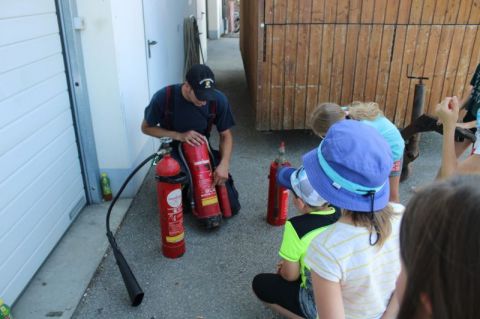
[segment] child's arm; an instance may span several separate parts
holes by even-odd
[[[277,273],[284,279],[288,281],[294,281],[298,279],[300,275],[300,262],[301,256],[304,251],[301,241],[297,233],[290,220],[288,220],[285,225],[284,230],[282,241],[280,248],[279,253],[281,260],[277,267]]]
[[[282,260],[278,266],[278,274],[284,279],[288,281],[295,281],[299,278],[300,274],[300,266],[299,262],[294,262],[283,259]]]
[[[330,319],[345,318],[344,308],[343,304],[341,288],[339,283],[327,280],[321,277],[312,270],[311,272],[312,278],[315,302],[317,310],[318,318],[325,319]]]
[[[444,99],[436,108],[436,113],[443,125],[443,137],[442,158],[442,162],[440,170],[439,179],[446,178],[454,174],[457,169],[457,161],[455,153],[454,138],[456,123],[458,119],[459,107],[459,103],[457,97]]]
[[[395,290],[391,297],[388,305],[384,313],[381,318],[382,319],[393,319],[397,318],[400,306],[398,301],[397,290]]]

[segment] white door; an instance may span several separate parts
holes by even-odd
[[[150,97],[161,88],[167,85],[175,83],[179,83],[183,81],[184,56],[183,27],[184,18],[189,16],[189,11],[193,11],[193,6],[191,0],[187,1],[155,0],[143,0],[143,4],[145,25],[145,40],[147,59]]]
[[[183,29],[184,19],[192,15],[197,17],[199,26],[200,36],[205,57],[207,49],[206,36],[207,32],[206,25],[206,0],[184,0],[180,1],[162,0],[143,0],[144,17],[145,25],[145,40],[148,70],[149,86],[150,97],[161,88],[172,83],[179,83],[183,81],[184,67],[184,50]]]
[[[0,295],[9,305],[14,302],[57,243],[76,215],[86,203],[85,193],[76,141],[56,11],[55,0],[0,1],[0,30],[9,32],[0,32],[0,222],[0,245],[2,253],[0,260]]]

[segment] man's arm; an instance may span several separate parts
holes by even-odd
[[[228,178],[229,167],[233,146],[233,136],[230,129],[225,130],[219,133],[220,140],[219,147],[221,159],[219,164],[215,170],[214,175],[214,184],[223,184]]]
[[[144,119],[142,122],[141,129],[144,134],[159,138],[162,137],[169,137],[173,139],[174,140],[180,140],[179,133],[177,132],[164,129],[159,126],[149,126],[149,125]]]
[[[192,130],[187,132],[181,133],[174,131],[167,130],[158,126],[150,126],[144,119],[141,126],[142,132],[147,135],[160,138],[161,137],[169,137],[173,139],[181,142],[185,142],[191,145],[199,145],[205,142],[204,136],[197,132]]]
[[[456,126],[461,128],[468,129],[475,128],[476,126],[476,121],[469,121],[471,122],[457,123]]]
[[[459,103],[460,107],[460,111],[461,110],[465,109],[470,98],[472,93],[473,87],[472,85],[468,85],[470,86],[467,88],[465,93],[466,93],[462,100]]]

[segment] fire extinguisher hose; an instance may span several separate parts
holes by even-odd
[[[180,160],[183,162],[188,180],[188,189],[187,194],[190,205],[190,209],[194,210],[195,206],[195,204],[193,192],[193,185],[191,172],[189,168],[188,164],[183,153],[182,147],[182,143],[178,143],[178,153],[180,157]]]
[[[158,153],[154,153],[147,158],[134,169],[127,178],[110,204],[106,217],[106,235],[111,246],[115,258],[131,300],[131,305],[135,307],[141,304],[144,296],[144,292],[138,283],[125,258],[117,245],[115,238],[110,228],[110,216],[113,208],[118,199],[125,188],[134,175],[148,162],[160,154]]]

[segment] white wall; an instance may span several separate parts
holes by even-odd
[[[219,39],[223,32],[222,8],[222,0],[208,0],[207,4],[208,10],[207,14],[208,16],[208,39]]]
[[[137,156],[141,151],[146,139],[140,132],[140,124],[143,119],[143,111],[149,100],[147,69],[144,35],[143,8],[140,1],[112,1],[112,9],[115,50],[117,66],[120,102],[120,108],[123,113],[123,119],[122,123],[125,127],[126,139],[128,150],[128,157],[130,165],[135,162]]]
[[[107,168],[122,168],[129,165],[129,159],[126,155],[128,149],[125,137],[124,122],[124,115],[122,114],[119,83],[112,22],[110,1],[85,0],[77,2],[78,15],[85,18],[85,28],[81,33],[81,37],[87,81],[95,139],[97,146],[97,155],[100,169]]]
[[[129,1],[113,0],[83,0],[77,2],[78,15],[84,19],[85,27],[81,32],[81,37],[86,77],[99,167],[101,172],[105,172],[109,175],[114,193],[118,190],[123,182],[133,169],[145,158],[152,153],[155,147],[152,139],[142,134],[140,128],[145,108],[149,101],[148,79],[143,4],[142,0]],[[158,46],[171,57],[165,65],[168,69],[167,74],[176,74],[180,81],[183,70],[183,31],[176,34],[164,31],[161,35],[162,41],[158,41]],[[179,24],[183,27],[183,18],[194,13],[194,3],[190,0],[168,1],[168,10],[159,10],[155,19],[166,21],[175,26]],[[129,198],[135,194],[148,168],[147,166],[129,185],[122,195]],[[165,39],[180,45],[165,45]],[[170,70],[176,66],[180,70]]]

